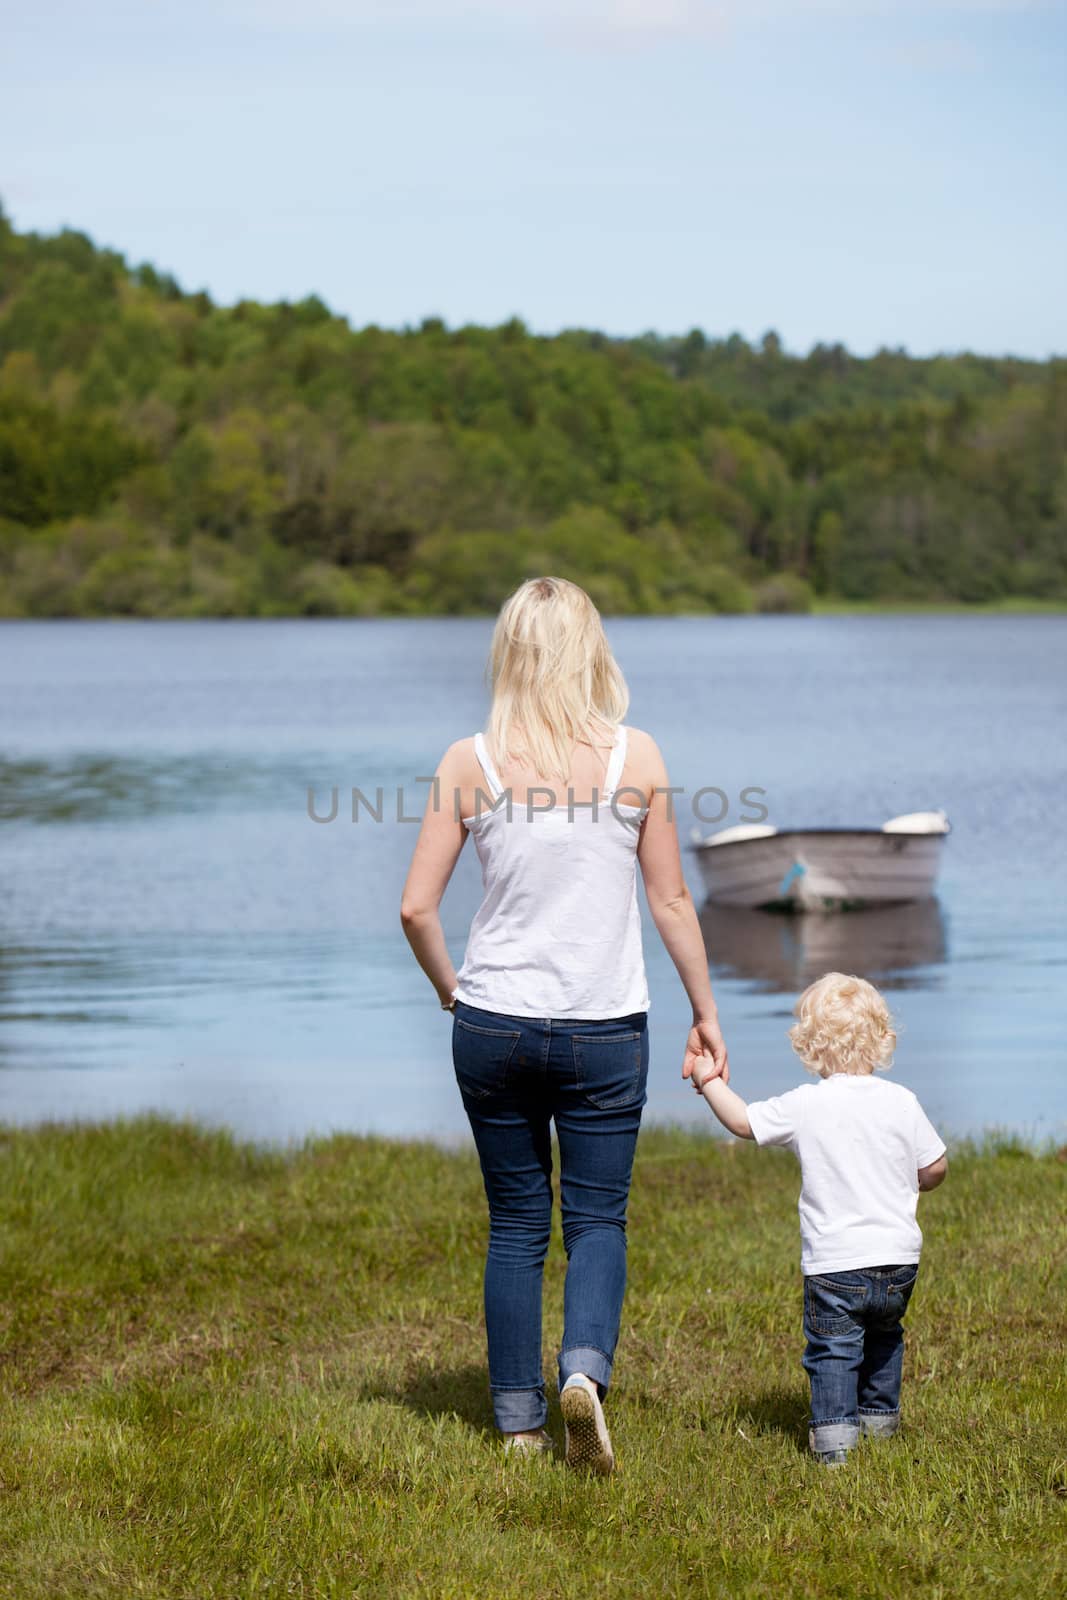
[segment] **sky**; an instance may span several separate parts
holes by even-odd
[[[623,336],[649,330],[757,338],[773,327],[791,351],[839,341],[861,355],[886,345],[919,354],[966,349],[1041,357],[1067,351],[1067,0],[181,0],[0,0],[0,202],[18,227],[48,232],[69,225],[222,301],[297,299],[314,292],[357,325],[403,326],[437,314],[450,325],[521,317],[538,333],[580,326]]]

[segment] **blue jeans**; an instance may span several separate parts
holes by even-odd
[[[804,1277],[804,1330],[807,1340],[803,1363],[811,1383],[811,1448],[818,1454],[846,1450],[856,1443],[862,1431],[884,1436],[895,1431],[899,1415],[904,1339],[901,1323],[917,1278],[918,1266],[914,1264],[890,1265]]]
[[[552,1199],[551,1123],[555,1122],[560,1155],[560,1193],[563,1239],[568,1262],[558,1382],[581,1371],[606,1391],[611,1375],[626,1280],[626,1213],[634,1154],[646,1091],[648,1064],[647,1013],[600,1021],[535,1019],[498,1014],[456,1001],[453,1028],[453,1064],[478,1151],[489,1209],[490,1228],[484,1290],[490,1384],[497,1426],[506,1433],[540,1428],[547,1418],[542,1365],[542,1275],[550,1234]]]

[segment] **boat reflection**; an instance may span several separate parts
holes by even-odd
[[[919,970],[944,963],[947,959],[946,923],[937,898],[910,903],[837,914],[785,915],[708,903],[701,909],[700,920],[713,974],[750,980],[766,991],[784,993],[797,991],[828,970],[841,970],[862,976],[889,990],[924,986],[930,979]]]

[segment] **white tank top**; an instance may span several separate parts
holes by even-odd
[[[649,1009],[636,890],[636,849],[646,806],[612,803],[625,762],[628,729],[619,724],[604,783],[596,801],[536,810],[526,800],[513,802],[508,816],[507,799],[481,733],[475,735],[475,748],[494,807],[485,804],[463,823],[473,836],[482,868],[484,897],[472,925],[453,996],[474,1007],[519,1016],[584,1020],[608,1019]]]

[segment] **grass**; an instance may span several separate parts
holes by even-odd
[[[631,1207],[630,1289],[609,1412],[620,1464],[613,1480],[582,1480],[551,1461],[505,1461],[492,1431],[483,1360],[480,1277],[485,1222],[478,1170],[469,1154],[339,1137],[286,1154],[237,1144],[226,1135],[150,1118],[98,1127],[8,1131],[0,1136],[4,1328],[0,1396],[0,1595],[17,1597],[414,1596],[883,1596],[1062,1595],[1067,1589],[1067,1162],[1009,1145],[957,1151],[947,1185],[921,1203],[928,1248],[910,1313],[904,1433],[829,1473],[805,1457],[795,1167],[788,1155],[655,1130],[642,1136]],[[557,1238],[546,1280],[546,1371],[559,1325],[563,1265]]]
[[[811,610],[814,615],[903,615],[907,614],[1012,615],[1061,615],[1067,612],[1067,601],[1033,597],[1009,596],[986,602],[962,602],[950,600],[918,599],[909,601],[877,600],[848,600],[832,597],[814,597]]]

